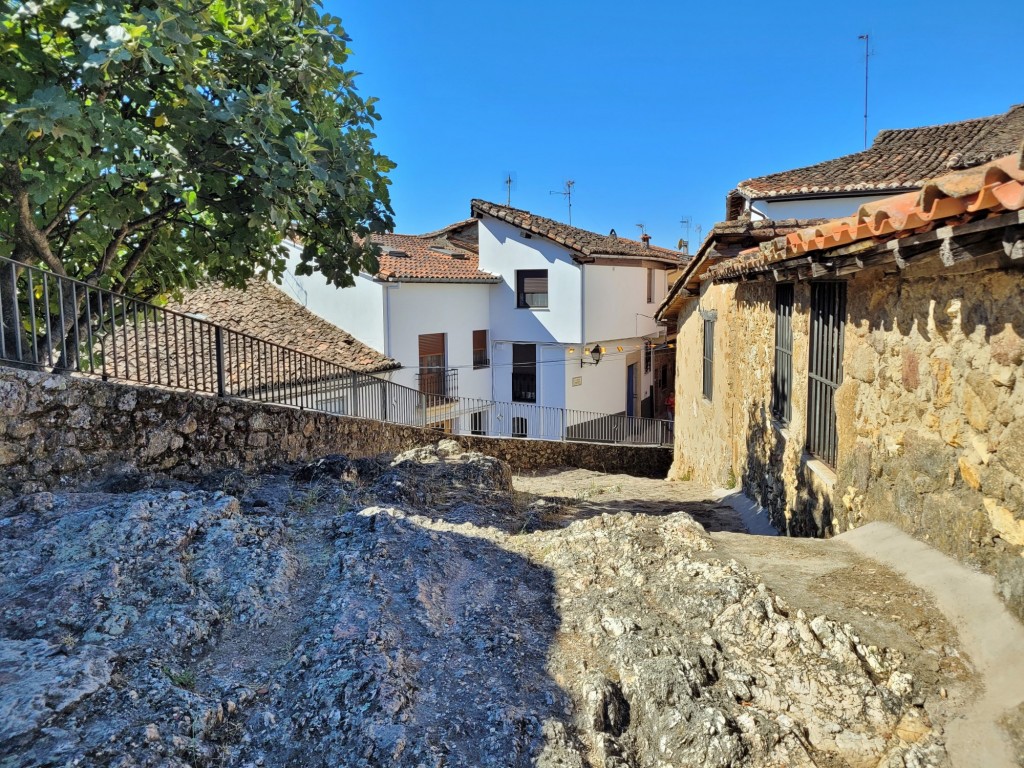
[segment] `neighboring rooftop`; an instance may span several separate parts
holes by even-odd
[[[499,276],[479,270],[477,235],[477,220],[469,219],[430,233],[419,235],[385,234],[373,236],[373,240],[381,249],[377,278],[391,282],[472,282],[491,283],[501,281]]]
[[[1024,103],[1012,107],[1004,114],[940,125],[880,131],[870,149],[805,167],[746,180],[737,185],[737,192],[749,199],[759,199],[814,194],[921,188],[925,181],[950,170],[973,167],[1013,152],[1024,136]]]
[[[753,220],[746,218],[717,223],[707,235],[689,262],[685,264],[654,314],[658,322],[670,321],[677,314],[685,299],[696,295],[703,277],[710,267],[725,260],[733,258],[752,246],[786,235],[808,225],[823,222],[823,219],[811,219]]]
[[[655,261],[677,265],[690,258],[686,254],[612,234],[603,235],[566,224],[522,210],[477,199],[470,201],[473,216],[485,214],[506,222],[525,231],[545,237],[579,254],[582,258],[577,260],[584,261],[596,257],[611,257]]]
[[[238,332],[244,333],[365,373],[374,373],[400,368],[400,364],[359,341],[345,331],[303,307],[276,286],[262,279],[254,278],[248,282],[246,290],[233,289],[217,284],[207,284],[185,292],[180,300],[169,302],[167,309],[196,316]]]
[[[953,235],[980,232],[990,228],[1009,227],[1015,231],[1005,237],[1004,249],[1014,258],[1024,258],[1020,251],[1024,205],[1024,146],[1016,152],[978,167],[950,172],[925,182],[921,190],[890,196],[862,206],[854,216],[835,219],[813,226],[805,227],[767,241],[707,270],[706,279],[726,280],[771,269],[797,259],[803,264],[817,254],[858,257],[877,244],[890,240],[915,241],[916,246],[939,241],[943,232]]]

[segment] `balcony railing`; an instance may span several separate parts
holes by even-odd
[[[418,391],[424,395],[441,398],[458,398],[458,370],[453,368],[433,367],[421,367],[416,377]]]
[[[536,405],[531,402],[505,402],[459,397],[456,369],[422,367],[417,390],[185,314],[167,309],[0,257],[0,362],[10,366],[165,387],[417,427],[441,426],[458,434],[664,446],[672,444],[671,422]],[[514,373],[514,395],[536,400],[536,374]]]

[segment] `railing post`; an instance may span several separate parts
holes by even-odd
[[[565,408],[560,408],[560,439],[564,442],[567,438],[566,431],[566,425],[567,421],[566,414],[567,412]]]
[[[350,399],[349,415],[359,416],[359,408],[357,394],[357,389],[358,385],[357,378],[357,373],[353,368],[349,374],[351,394]],[[381,420],[387,420],[385,418]]]
[[[214,334],[216,366],[217,393],[218,397],[224,397],[226,393],[224,360],[223,347],[223,329],[218,325],[214,325]]]

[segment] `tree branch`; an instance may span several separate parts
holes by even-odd
[[[65,203],[46,227],[42,231],[43,235],[49,237],[57,226],[62,222],[73,206],[76,199],[86,192],[92,186],[97,183],[98,179],[92,179],[81,186],[70,195]]]

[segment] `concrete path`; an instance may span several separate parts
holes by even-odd
[[[872,523],[836,537],[833,542],[846,546],[893,569],[932,595],[938,608],[951,622],[957,631],[963,648],[971,660],[982,689],[973,702],[967,702],[960,715],[946,725],[948,751],[954,766],[996,768],[1024,765],[1024,755],[1016,754],[998,725],[999,720],[1024,703],[1024,628],[1007,610],[995,594],[991,577],[971,570],[890,524]]]

